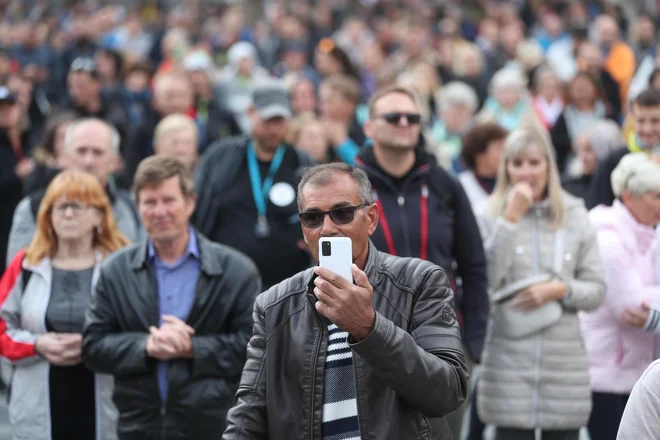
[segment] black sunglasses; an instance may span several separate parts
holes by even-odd
[[[326,214],[330,216],[331,220],[337,225],[342,225],[350,223],[354,220],[356,210],[366,207],[366,204],[362,204],[355,206],[351,206],[341,207],[326,211],[315,211],[299,213],[299,217],[303,226],[309,229],[315,229],[320,227],[323,223]]]
[[[403,117],[405,117],[408,123],[412,125],[418,125],[421,121],[421,115],[418,113],[410,113],[393,112],[389,113],[386,113],[376,117],[383,119],[388,123],[392,125],[399,125]]]

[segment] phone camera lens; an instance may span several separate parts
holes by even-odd
[[[322,255],[325,256],[331,256],[331,243],[326,241],[322,243]]]

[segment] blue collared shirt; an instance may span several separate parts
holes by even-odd
[[[184,321],[187,319],[193,304],[195,296],[195,289],[201,268],[200,254],[196,235],[193,229],[189,226],[189,239],[186,254],[170,266],[159,258],[150,239],[148,243],[148,255],[158,287],[160,325],[163,324],[162,315],[172,315]],[[166,401],[168,386],[167,380],[169,363],[161,360],[158,364],[158,380],[162,402]]]

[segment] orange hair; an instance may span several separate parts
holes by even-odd
[[[56,253],[58,244],[56,235],[52,225],[52,212],[55,201],[63,197],[98,209],[103,215],[99,232],[94,232],[93,247],[106,255],[115,251],[130,243],[117,228],[109,200],[101,185],[95,177],[90,174],[79,171],[63,171],[55,177],[48,187],[39,209],[37,217],[36,232],[32,241],[25,252],[27,264],[35,265],[48,256],[52,257]]]

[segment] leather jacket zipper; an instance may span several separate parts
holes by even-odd
[[[362,428],[363,424],[360,423],[361,419],[360,414],[360,388],[358,383],[357,360],[354,356],[352,362],[354,377],[356,396],[357,422],[358,420],[358,432],[360,433],[360,437],[362,437]],[[365,428],[366,430],[366,425]]]
[[[317,319],[320,329],[319,338],[316,340],[313,352],[314,362],[313,360],[312,373],[311,400],[310,405],[311,416],[310,417],[310,434],[311,438],[314,438],[314,428],[315,418],[314,414],[315,410],[314,402],[316,382],[316,373],[319,353],[320,347],[322,343],[322,339],[325,333],[323,329],[323,322],[315,308],[313,302],[312,304],[313,312]]]
[[[163,403],[160,410],[161,418],[161,440],[166,440],[166,426],[165,422],[166,414],[166,405],[167,404]]]

